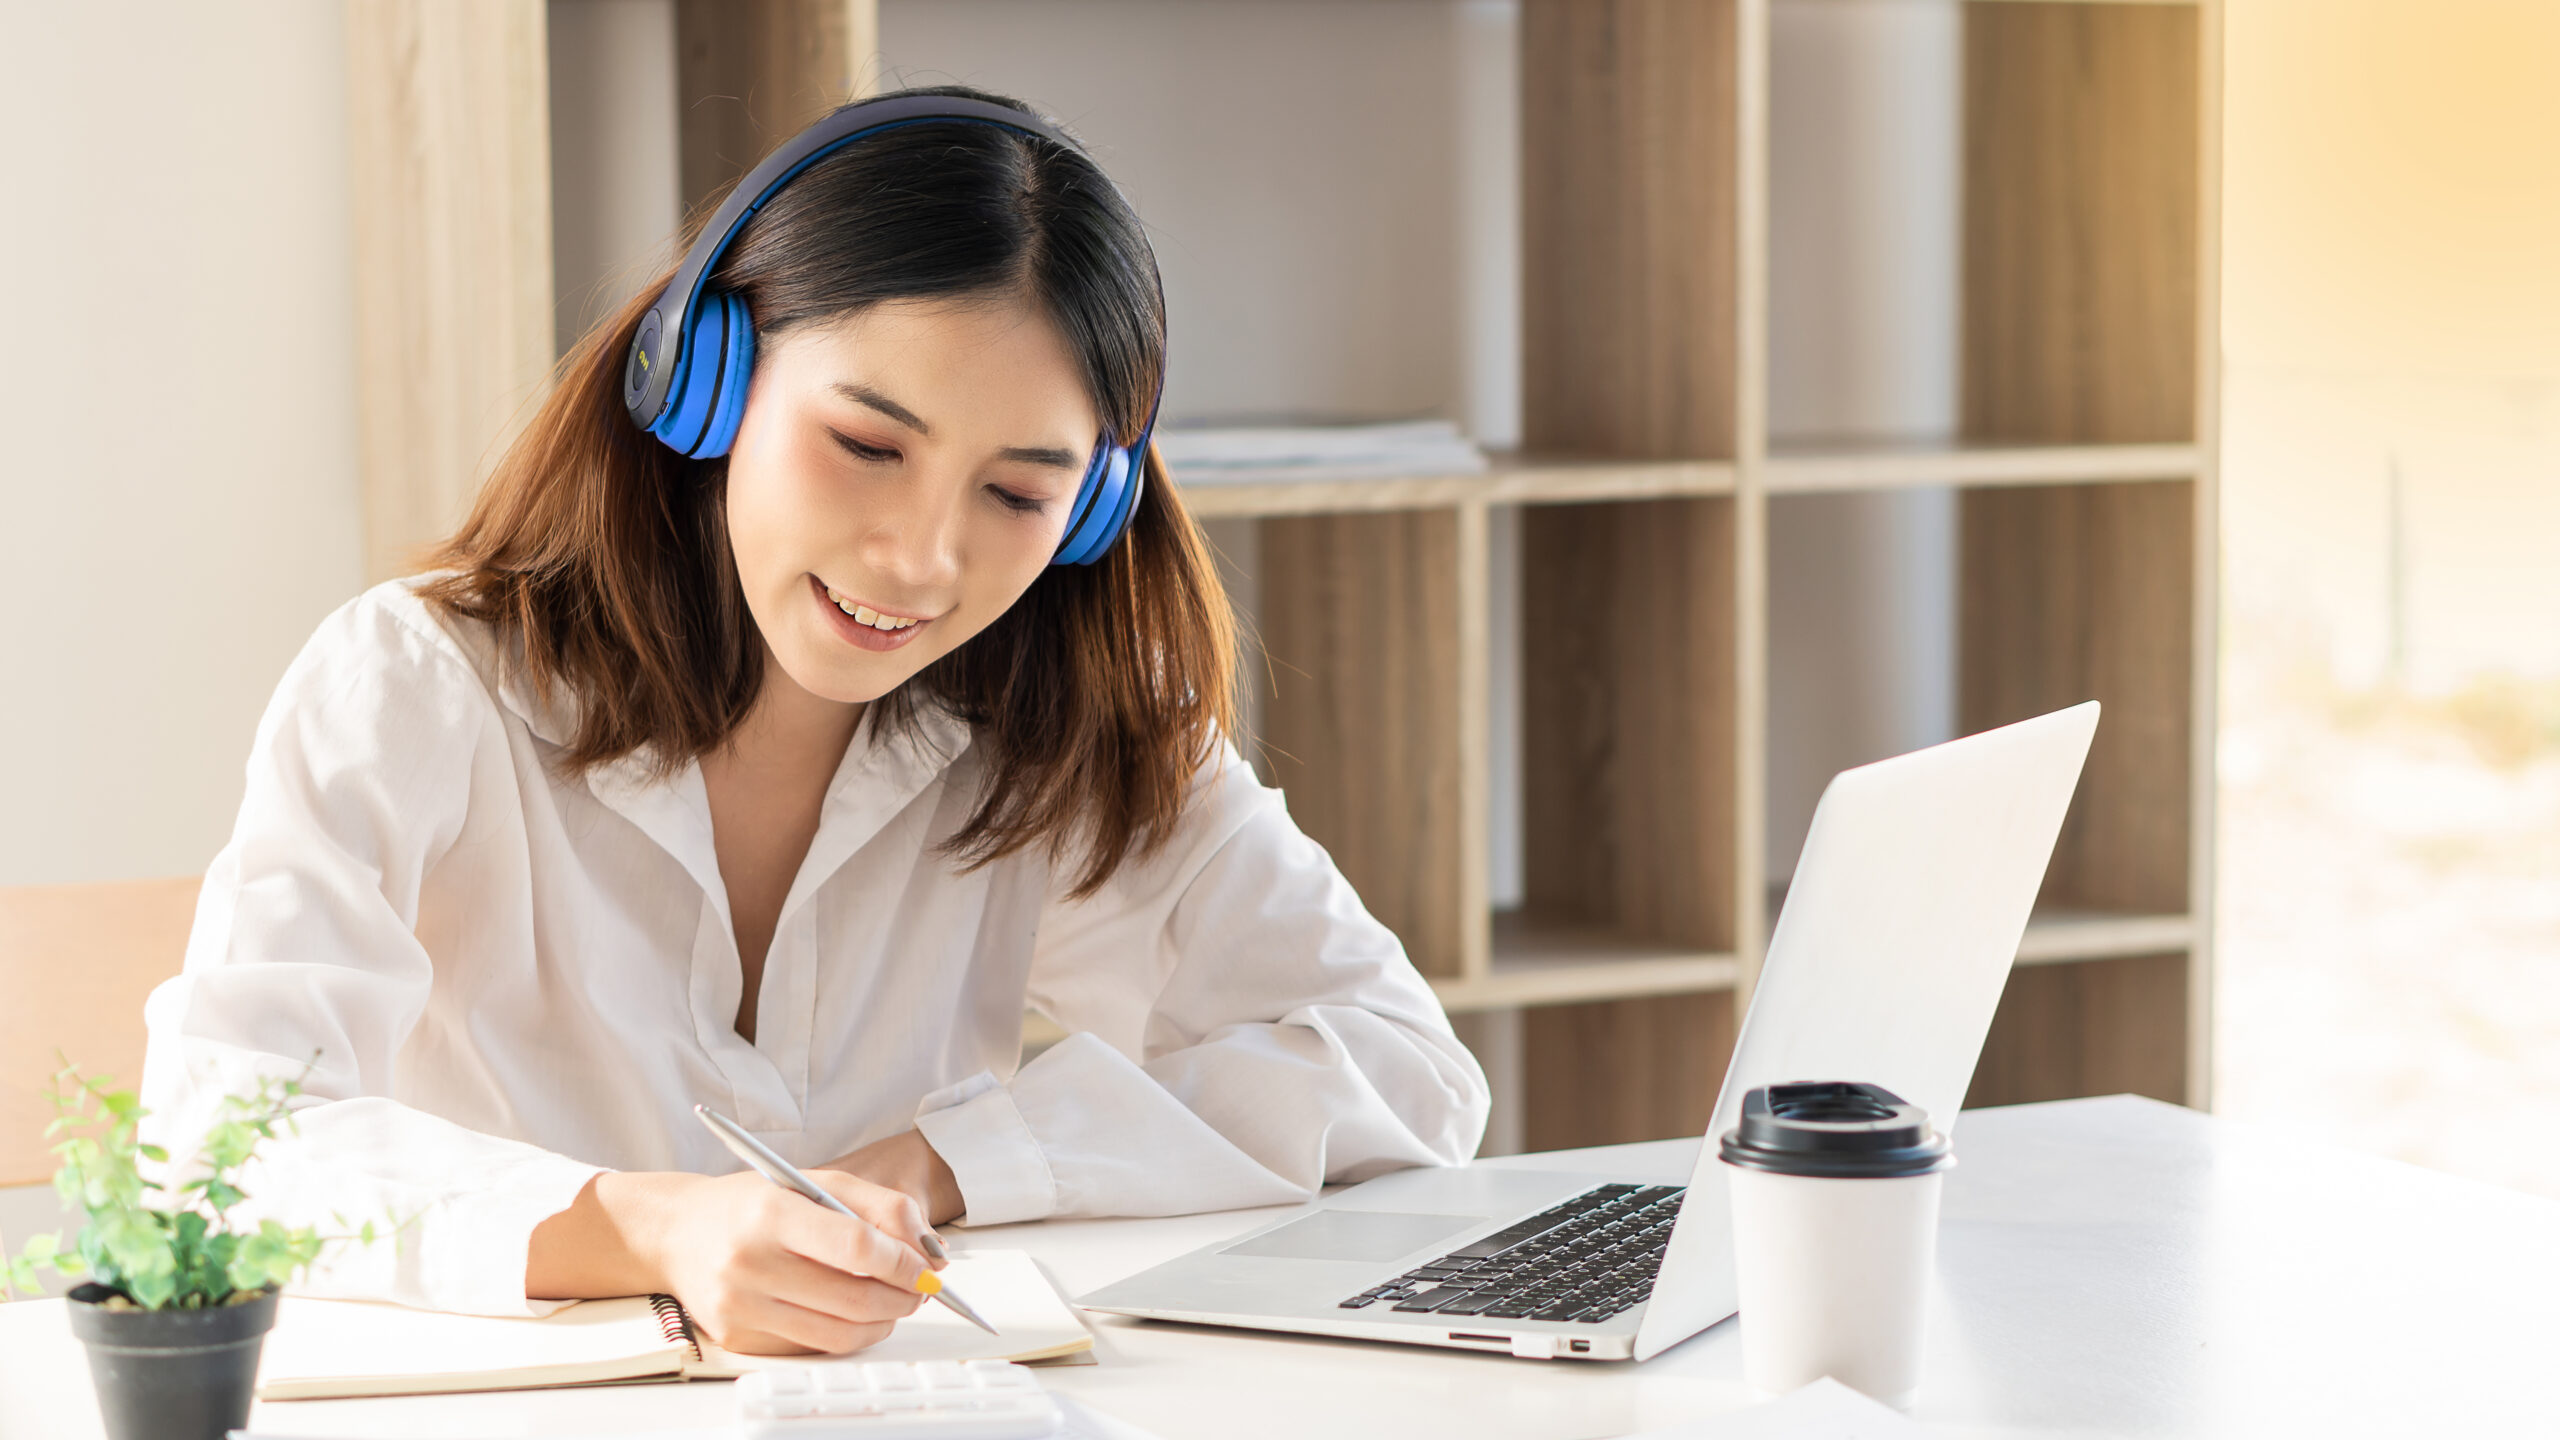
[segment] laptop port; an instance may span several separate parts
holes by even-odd
[[[1448,1339],[1453,1342],[1483,1343],[1508,1346],[1509,1340],[1508,1336],[1490,1334],[1459,1332],[1448,1332]]]
[[[1570,1349],[1577,1353],[1588,1353],[1590,1349],[1590,1342],[1582,1339],[1575,1339],[1570,1342]]]

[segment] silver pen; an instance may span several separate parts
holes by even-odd
[[[776,1185],[835,1212],[860,1221],[861,1217],[733,1121],[697,1103],[693,1112],[738,1158]],[[940,1277],[928,1269],[923,1280],[935,1288],[923,1292],[991,1335],[1001,1333],[940,1281]],[[928,1227],[921,1236],[928,1257],[938,1261],[948,1259],[948,1252]]]

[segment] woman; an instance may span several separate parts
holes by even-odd
[[[645,298],[590,335],[426,576],[376,587],[329,618],[287,673],[259,729],[236,833],[210,867],[183,975],[153,995],[145,1099],[178,1137],[253,1075],[308,1073],[299,1120],[250,1189],[270,1215],[404,1220],[400,1244],[342,1248],[316,1288],[461,1311],[532,1314],[566,1298],[668,1291],[732,1349],[850,1351],[914,1309],[925,1225],[1267,1205],[1399,1166],[1463,1161],[1481,1137],[1487,1086],[1403,952],[1228,744],[1232,648],[1225,603],[1200,538],[1151,454],[1124,532],[1091,564],[1055,564],[1089,468],[1150,425],[1164,365],[1161,291],[1137,218],[1087,157],[1025,115],[1022,125],[929,119],[867,134],[796,174],[718,252],[708,285],[741,301],[755,342],[726,456],[694,460],[638,427],[625,402],[668,357]],[[865,1217],[846,1221],[742,1172],[687,1112],[698,1101],[737,1118]],[[1071,1034],[1016,1072],[1026,1004]],[[1014,101],[946,88],[941,109]]]

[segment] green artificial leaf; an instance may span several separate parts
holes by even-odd
[[[238,1291],[283,1286],[315,1264],[328,1245],[353,1238],[370,1244],[379,1231],[371,1220],[355,1235],[341,1216],[332,1234],[267,1219],[234,1227],[229,1214],[248,1198],[236,1179],[262,1141],[297,1130],[290,1102],[303,1092],[301,1078],[263,1077],[247,1092],[227,1095],[191,1162],[192,1178],[180,1182],[140,1167],[169,1165],[168,1150],[139,1140],[139,1124],[149,1113],[133,1091],[116,1089],[105,1078],[84,1079],[66,1062],[47,1092],[56,1114],[47,1129],[57,1161],[55,1189],[66,1205],[84,1210],[87,1220],[68,1250],[58,1236],[37,1237],[21,1256],[0,1258],[0,1295],[13,1288],[34,1289],[37,1271],[46,1264],[62,1274],[84,1274],[145,1308],[201,1308],[224,1303]]]
[[[64,1251],[59,1233],[47,1232],[29,1236],[16,1257],[0,1256],[0,1299],[13,1288],[33,1294],[40,1291],[39,1270],[49,1268],[60,1274],[71,1275],[80,1273],[82,1269],[77,1251]]]
[[[127,1210],[92,1216],[91,1227],[101,1232],[101,1242],[130,1295],[147,1308],[160,1308],[166,1301],[146,1301],[141,1286],[147,1285],[158,1291],[173,1284],[178,1269],[170,1231],[159,1222],[164,1218],[154,1212]]]
[[[140,1276],[126,1276],[122,1287],[127,1295],[139,1306],[146,1309],[168,1309],[177,1294],[174,1276],[161,1274]]]
[[[249,1127],[236,1120],[219,1121],[208,1129],[201,1146],[201,1157],[204,1163],[218,1171],[233,1169],[244,1163],[252,1151],[257,1137]]]

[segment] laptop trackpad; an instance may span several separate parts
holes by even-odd
[[[1225,1248],[1218,1253],[1265,1257],[1355,1261],[1387,1261],[1426,1247],[1438,1240],[1482,1223],[1487,1217],[1327,1209]]]

